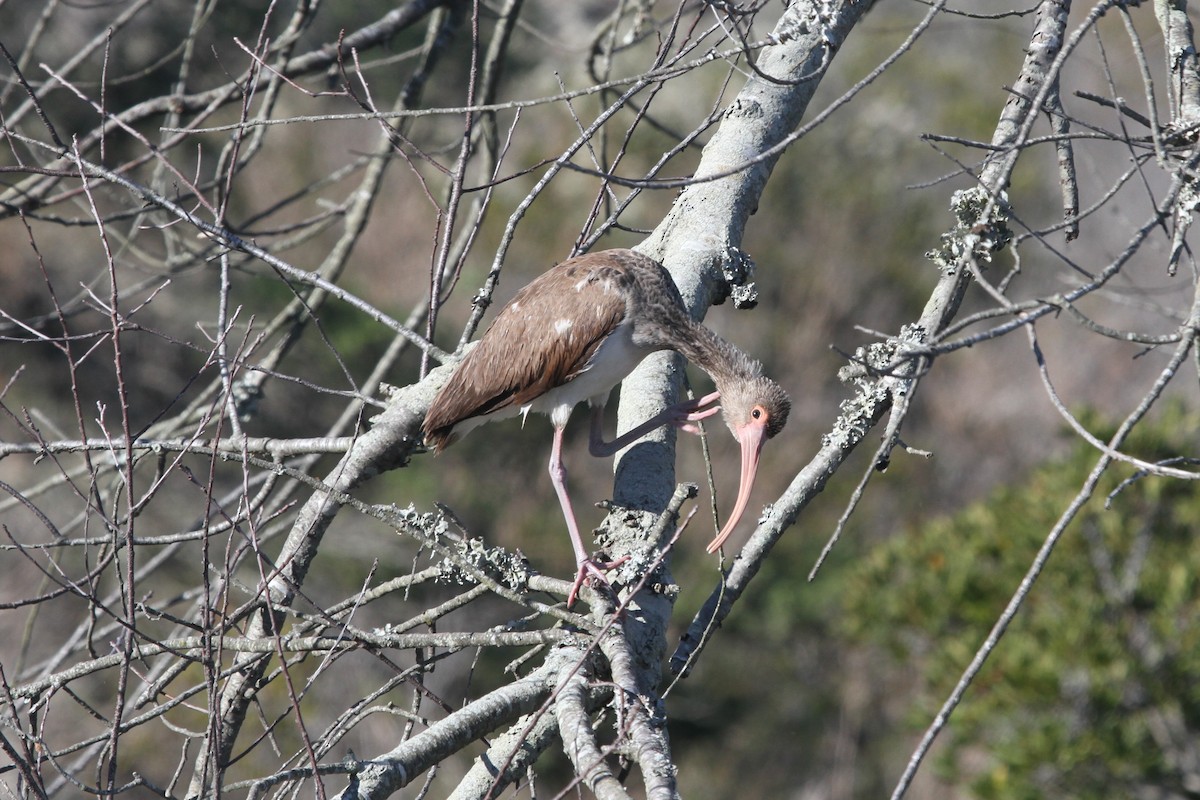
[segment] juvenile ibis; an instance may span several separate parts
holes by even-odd
[[[583,545],[566,487],[566,473],[561,454],[564,430],[574,406],[586,399],[593,411],[589,450],[595,457],[609,456],[665,423],[695,432],[693,423],[720,411],[741,449],[741,474],[737,499],[728,520],[706,550],[715,552],[733,531],[748,503],[763,443],[780,432],[787,421],[791,400],[778,384],[763,375],[761,364],[691,318],[671,277],[658,262],[631,250],[615,249],[578,256],[558,264],[518,291],[439,391],[428,410],[423,429],[426,441],[437,453],[479,424],[534,412],[549,414],[554,430],[549,472],[568,527],[578,567],[568,604],[588,577],[607,583],[602,570],[613,566],[595,563]],[[712,377],[717,391],[701,399],[676,404],[613,441],[602,441],[603,408],[612,387],[626,377],[649,353],[668,349],[677,351]]]

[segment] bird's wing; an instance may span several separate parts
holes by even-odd
[[[468,418],[489,414],[512,406],[521,407],[548,391],[566,383],[581,373],[604,340],[627,318],[626,296],[631,278],[626,270],[599,257],[585,255],[559,264],[520,290],[498,315],[477,345],[471,350],[433,400],[424,425],[425,437],[440,448],[449,442],[453,426]]]

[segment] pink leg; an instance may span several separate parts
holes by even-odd
[[[555,426],[552,450],[549,466],[549,473],[562,509],[571,539],[577,562],[577,573],[567,601],[568,608],[573,606],[579,591],[585,581],[591,578],[594,585],[609,586],[608,582],[602,571],[622,563],[625,559],[610,563],[598,564],[589,556],[579,532],[572,506],[566,487],[567,472],[562,460],[561,452],[564,428]]]
[[[603,406],[594,406],[589,442],[589,452],[596,457],[607,457],[661,426],[671,425],[690,433],[699,433],[699,429],[693,424],[716,414],[720,409],[720,405],[714,405],[720,398],[719,392],[714,392],[701,398],[684,401],[671,406],[640,425],[609,442],[603,441]]]

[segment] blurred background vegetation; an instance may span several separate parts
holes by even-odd
[[[1188,485],[1130,469],[1107,476],[1054,554],[1054,558],[956,715],[951,746],[942,754],[941,775],[982,798],[1186,796],[1196,790],[1193,756],[1200,697],[1200,597],[1195,539],[1200,503]],[[868,645],[880,661],[917,670],[923,679],[906,712],[920,722],[934,714],[1024,575],[1052,525],[1095,464],[1094,450],[1078,442],[1067,457],[1050,461],[958,513],[907,529],[873,549],[846,572],[840,632]],[[1155,425],[1138,429],[1130,445],[1140,453],[1163,460],[1176,458],[1179,432],[1197,429],[1196,412],[1175,403]]]

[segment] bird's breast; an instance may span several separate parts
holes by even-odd
[[[521,409],[523,413],[529,410],[549,414],[555,424],[564,424],[573,407],[582,401],[591,401],[595,404],[602,404],[613,387],[628,375],[650,351],[635,344],[632,337],[633,325],[626,321],[618,325],[597,348],[582,370],[571,380],[548,391]]]

